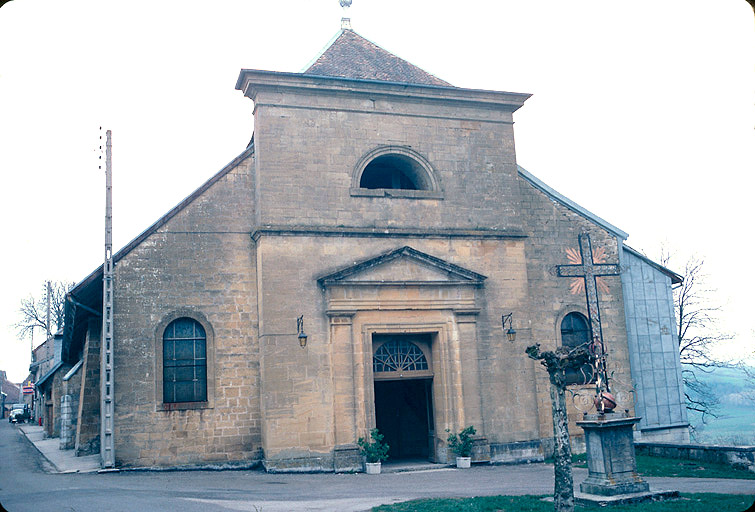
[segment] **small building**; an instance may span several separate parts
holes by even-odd
[[[7,418],[13,404],[20,403],[23,397],[20,386],[8,380],[6,371],[0,370],[0,419]]]
[[[60,331],[34,349],[32,363],[30,367],[35,383],[35,413],[37,421],[41,418],[46,437],[59,437],[61,432],[61,399],[65,395],[63,378],[73,366],[62,359],[63,332]]]

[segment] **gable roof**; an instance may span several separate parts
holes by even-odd
[[[460,283],[479,285],[488,277],[409,247],[405,246],[349,266],[321,277],[317,281],[322,286],[345,284],[357,284],[359,281],[352,281],[348,278],[375,268],[397,259],[404,258],[415,261],[421,264],[447,274],[449,278],[444,284],[462,284]],[[392,282],[385,282],[382,284],[396,284]]]
[[[58,361],[46,374],[37,380],[34,386],[42,387],[49,378],[54,375],[57,370],[64,364],[63,361]]]
[[[64,323],[61,359],[65,362],[75,363],[75,354],[71,347],[74,336],[74,330],[80,331],[85,327],[76,319],[81,315],[100,315],[102,306],[102,288],[103,266],[101,264],[70,290],[66,296],[64,312]],[[255,154],[254,137],[245,150],[197,189],[112,256],[114,264],[119,261],[200,196],[214,184],[225,176],[244,160]]]
[[[623,244],[623,250],[642,260],[647,264],[656,269],[670,278],[672,285],[681,284],[684,279],[682,276],[669,269],[663,265],[652,260],[640,252],[632,248],[625,244]]]
[[[627,233],[609,223],[600,217],[589,211],[565,196],[561,194],[546,184],[526,170],[522,166],[517,166],[519,175],[536,188],[540,190],[552,199],[578,214],[600,226],[616,236],[620,238],[622,248],[669,277],[673,285],[683,283],[683,277],[664,266],[648,258],[638,251],[628,246],[625,242],[628,237]]]
[[[518,170],[518,174],[533,186],[543,192],[553,200],[561,204],[581,216],[595,223],[619,238],[623,241],[628,238],[628,234],[622,230],[606,221],[555,190],[546,184],[519,165],[517,165]]]
[[[113,255],[113,261],[117,262],[129,253],[146,239],[200,196],[214,184],[226,175],[245,159],[254,154],[254,139],[253,137],[246,149],[218,172],[178,204],[121,249]],[[72,296],[76,297],[81,290],[93,281],[101,281],[102,275],[102,265],[100,265],[90,274],[80,282],[69,292]]]
[[[442,80],[412,64],[381,48],[350,29],[342,29],[331,43],[314,61],[304,72],[304,74],[355,79],[374,80],[451,87],[449,83]]]

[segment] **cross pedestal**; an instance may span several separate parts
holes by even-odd
[[[639,422],[641,418],[628,416],[624,413],[586,414],[583,420],[576,423],[585,431],[589,476],[580,486],[581,493],[604,496],[649,492],[649,486],[637,473],[633,436],[633,425]]]

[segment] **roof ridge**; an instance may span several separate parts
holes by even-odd
[[[366,79],[404,83],[453,87],[450,83],[443,80],[380,46],[349,28],[342,28],[326,47],[311,63],[302,73],[314,75],[358,79]]]
[[[541,180],[519,165],[517,164],[518,174],[533,186],[554,200],[571,210],[605,229],[621,239],[622,241],[627,239],[629,235],[627,233],[598,216],[552,188]]]
[[[299,72],[303,74],[319,60],[319,59],[335,42],[342,35],[346,29],[341,29],[333,35],[329,41],[325,44],[317,55],[309,61],[305,65]]]
[[[113,261],[116,263],[171,219],[195,200],[203,193],[241,163],[244,160],[255,153],[255,148],[253,143],[254,138],[253,136],[249,146],[220,170],[212,176],[201,185],[124,246],[119,250],[113,254]],[[75,296],[78,291],[87,286],[102,273],[103,266],[101,264],[68,292]]]

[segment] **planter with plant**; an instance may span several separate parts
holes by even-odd
[[[456,464],[458,468],[469,468],[471,464],[471,456],[473,441],[472,436],[476,434],[476,431],[474,427],[470,425],[462,430],[458,435],[455,433],[450,433],[450,429],[445,429],[448,434],[447,441],[449,449],[455,453],[456,457]]]
[[[368,474],[379,474],[381,470],[381,462],[388,458],[389,445],[383,442],[384,436],[380,434],[378,429],[374,428],[370,432],[371,441],[366,440],[360,436],[357,443],[360,448],[361,453],[365,459],[365,469]]]

